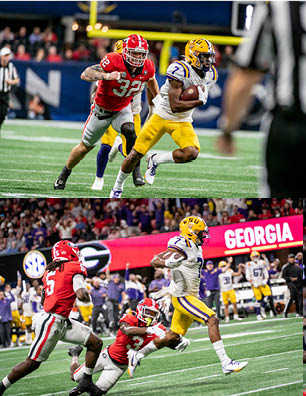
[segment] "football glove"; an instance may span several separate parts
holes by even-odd
[[[204,86],[200,86],[196,87],[198,88],[199,97],[197,98],[203,102],[203,105],[205,105],[207,101],[208,95],[208,91],[206,87]]]
[[[190,340],[189,340],[186,338],[182,336],[181,337],[180,343],[174,348],[179,352],[181,352],[185,350],[190,344]]]
[[[168,295],[165,296],[159,300],[158,299],[158,304],[160,309],[166,316],[168,315],[171,302],[171,297]]]
[[[164,330],[159,327],[159,323],[153,326],[149,326],[146,331],[146,333],[151,335],[155,334],[158,338],[162,338],[161,339],[165,337],[166,333]]]

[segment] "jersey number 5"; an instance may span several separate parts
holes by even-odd
[[[131,84],[130,80],[123,79],[119,79],[118,82],[120,84],[120,90],[114,89],[113,88],[113,93],[118,96],[121,97],[125,96],[128,97],[134,94],[132,93],[135,92],[139,91],[142,83],[141,81],[133,81]],[[128,88],[131,87],[130,89]]]
[[[48,296],[52,295],[54,291],[55,283],[56,282],[52,279],[50,279],[50,277],[55,275],[56,272],[54,271],[49,271],[46,277],[46,283],[47,285],[45,290],[47,295]]]

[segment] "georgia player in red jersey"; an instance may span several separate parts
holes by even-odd
[[[119,379],[127,369],[128,365],[128,351],[131,349],[138,350],[145,346],[157,337],[162,338],[166,334],[166,329],[162,324],[158,323],[159,311],[159,307],[155,300],[150,298],[146,298],[137,304],[136,313],[122,315],[120,322],[120,327],[117,333],[115,342],[101,351],[93,373],[102,372],[96,384],[105,394]],[[82,350],[80,347],[74,347],[69,349],[69,354],[73,356],[70,368],[71,376],[72,380],[78,382],[83,379],[84,365],[79,366],[78,357]],[[73,396],[78,395],[73,388],[68,395]]]
[[[70,241],[64,240],[56,243],[52,249],[52,262],[48,264],[43,279],[44,289],[42,301],[44,310],[33,319],[33,323],[35,328],[35,337],[32,343],[28,356],[25,361],[17,365],[2,381],[0,385],[0,395],[2,395],[9,386],[38,368],[43,361],[47,360],[59,340],[84,345],[87,349],[85,360],[84,375],[78,386],[79,395],[87,390],[91,396],[98,396],[102,395],[101,390],[97,386],[92,383],[92,373],[101,350],[102,346],[102,342],[99,337],[93,334],[91,329],[75,320],[69,320],[68,317],[72,309],[76,297],[82,301],[89,302],[90,298],[89,294],[84,284],[84,280],[87,275],[86,269],[82,263],[79,248]]]
[[[128,154],[133,146],[136,139],[132,110],[130,104],[134,95],[140,91],[144,83],[146,83],[154,98],[159,92],[158,86],[155,76],[155,68],[153,62],[147,58],[148,52],[148,43],[140,35],[134,34],[128,37],[124,42],[122,54],[114,53],[107,54],[101,61],[100,64],[89,67],[82,73],[81,78],[86,81],[90,82],[99,81],[94,103],[92,105],[90,114],[85,124],[81,140],[79,144],[72,149],[65,166],[62,170],[54,185],[54,189],[64,189],[67,180],[72,170],[96,144],[110,125],[118,132],[122,134],[126,139],[126,149]],[[142,178],[139,170],[139,177]]]

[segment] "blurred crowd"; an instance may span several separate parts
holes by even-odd
[[[43,29],[37,25],[31,29],[26,26],[21,26],[15,33],[10,26],[6,26],[0,32],[0,48],[5,47],[10,48],[13,54],[12,58],[17,60],[26,61],[32,60],[39,62],[43,61],[52,62],[77,61],[90,62],[98,62],[109,52],[113,51],[116,40],[112,40],[105,38],[88,39],[86,34],[79,36],[74,43],[69,43],[62,40],[62,34],[57,34],[52,26],[48,26]],[[162,41],[149,41],[149,57],[154,63],[156,67],[158,67],[163,45]],[[227,46],[225,47],[215,48],[216,54],[216,66],[219,67],[221,63],[228,60],[232,54],[231,47]],[[180,55],[184,53],[184,49],[185,43],[175,43],[170,49],[170,63],[176,60],[180,59]]]
[[[203,217],[209,227],[240,222],[259,220],[275,217],[303,214],[303,201],[287,199],[222,199],[195,199],[191,198],[155,199],[124,199],[120,200],[100,199],[70,199],[51,198],[47,199],[0,199],[0,254],[8,254],[27,251],[51,246],[61,239],[68,239],[76,243],[94,240],[112,239],[165,232],[177,231],[181,220],[186,216],[195,215]]]

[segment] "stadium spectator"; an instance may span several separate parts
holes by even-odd
[[[23,44],[26,48],[28,44],[27,29],[25,26],[21,26],[18,32],[15,36],[15,46],[19,47],[19,44]]]
[[[125,295],[124,290],[125,290],[124,285],[121,281],[119,274],[110,275],[109,267],[107,267],[106,276],[108,283],[108,289],[107,293],[108,297],[107,303],[109,319],[109,327],[112,332],[115,332],[118,328],[119,304]]]
[[[144,204],[140,206],[140,207],[136,212],[136,214],[139,220],[139,224],[142,235],[146,234],[151,232],[152,228],[151,223],[151,217],[147,207]]]
[[[258,215],[258,219],[263,220],[268,219],[273,217],[269,209],[263,207],[262,209],[262,213]]]
[[[58,40],[57,35],[53,32],[52,27],[48,26],[50,27],[45,28],[45,29],[42,35],[43,36],[43,40],[45,44],[56,44]]]
[[[268,270],[270,280],[271,279],[276,279],[280,277],[279,267],[280,265],[280,260],[276,258],[270,264],[270,268]]]
[[[219,274],[222,273],[222,269],[215,268],[213,261],[209,260],[206,264],[206,268],[201,271],[204,277],[206,286],[206,303],[209,308],[213,308],[213,302],[215,305],[218,318],[221,318],[221,310],[220,295]]]
[[[29,61],[31,58],[30,54],[27,51],[26,53],[26,48],[24,44],[23,45],[22,43],[18,45],[16,52],[14,56],[14,59],[22,61]]]
[[[165,273],[161,270],[156,270],[154,274],[154,278],[149,285],[148,291],[149,293],[156,292],[160,290],[164,287],[165,287],[169,286],[170,282],[170,280],[169,279],[165,279],[164,274]]]
[[[61,55],[59,55],[57,51],[57,47],[55,45],[51,45],[48,49],[48,54],[46,60],[49,62],[62,62],[62,58]]]
[[[90,58],[90,54],[91,56],[89,49],[87,48],[86,47],[85,43],[80,43],[76,50],[73,51],[72,60],[81,61],[88,61]]]
[[[11,342],[11,325],[12,317],[11,306],[11,302],[15,300],[14,295],[10,292],[8,292],[6,296],[3,291],[0,290],[0,348],[5,348],[10,346]]]
[[[10,27],[8,26],[6,26],[0,33],[0,43],[3,44],[10,43],[14,41],[14,37],[15,37],[14,33],[12,32]]]
[[[29,42],[31,46],[35,46],[37,44],[42,42],[42,36],[40,27],[36,26],[33,29],[33,30],[29,37]]]
[[[295,215],[296,213],[294,209],[292,208],[291,204],[287,199],[284,205],[281,209],[281,215],[284,216],[288,216]]]
[[[33,59],[34,61],[39,62],[44,61],[46,56],[46,53],[44,48],[43,47],[39,47],[37,51],[35,57]]]
[[[232,216],[229,217],[230,223],[234,223],[243,222],[246,220],[243,214],[239,213],[239,210],[237,205],[236,204],[233,208],[233,211]]]
[[[102,285],[99,278],[94,278],[92,284],[92,288],[90,292],[91,297],[93,305],[92,316],[92,320],[91,318],[93,330],[96,334],[97,332],[97,323],[99,315],[102,314],[107,327],[108,327],[108,314],[106,302],[107,293],[107,289]]]
[[[251,221],[258,220],[258,216],[256,214],[253,209],[249,209],[248,214],[246,221]]]
[[[59,232],[61,240],[62,239],[72,239],[72,231],[76,225],[76,222],[72,219],[74,218],[68,218],[68,219],[61,221],[56,224],[56,228]]]
[[[288,265],[283,269],[282,273],[282,277],[286,280],[288,287],[290,291],[290,299],[286,305],[284,312],[284,317],[287,318],[292,303],[295,302],[297,316],[302,316],[303,308],[302,294],[303,280],[303,272],[301,268],[295,263],[295,255],[291,253],[288,256]]]
[[[230,224],[230,220],[229,215],[227,211],[223,211],[222,214],[221,220],[220,223],[221,225],[225,225]]]

